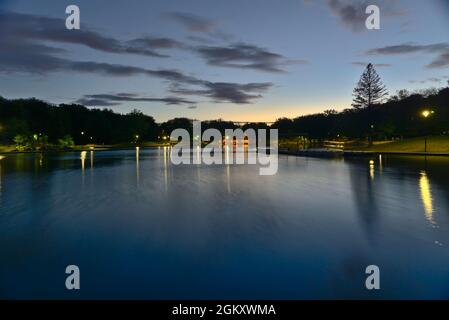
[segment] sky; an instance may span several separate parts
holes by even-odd
[[[273,121],[282,117],[294,117],[331,109],[342,110],[351,106],[352,91],[367,63],[373,63],[391,95],[400,89],[416,90],[424,88],[446,86],[449,80],[449,0],[226,0],[136,0],[132,1],[84,0],[0,1],[0,96],[7,98],[37,98],[53,103],[79,103],[89,107],[109,108],[122,114],[137,108],[160,122],[177,117],[185,117],[202,120],[221,119],[235,121]],[[74,4],[80,8],[80,30],[66,30],[66,6]],[[380,30],[368,30],[365,26],[367,5],[377,5],[380,9]]]

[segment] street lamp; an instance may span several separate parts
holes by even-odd
[[[421,112],[421,116],[425,119],[429,118],[429,117],[435,113],[433,110],[430,110],[426,109]],[[424,152],[427,153],[427,133],[425,136],[425,148]]]

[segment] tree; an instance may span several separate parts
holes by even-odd
[[[385,86],[382,82],[380,77],[377,73],[372,64],[368,64],[359,81],[356,87],[353,92],[353,102],[352,106],[357,109],[366,108],[370,108],[372,105],[382,103],[388,94]]]
[[[74,146],[74,142],[72,137],[70,135],[66,135],[62,138],[58,139],[58,145],[63,148],[70,148]]]

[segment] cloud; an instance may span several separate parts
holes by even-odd
[[[439,43],[427,45],[422,45],[411,43],[406,43],[402,44],[382,47],[378,48],[374,48],[366,51],[365,53],[368,55],[389,55],[406,54],[419,52],[423,52],[436,53],[449,49],[449,43]]]
[[[204,89],[192,89],[180,87],[179,85],[175,85],[171,90],[172,93],[184,95],[194,95],[212,98],[214,102],[218,103],[222,102],[226,103],[245,104],[252,103],[252,100],[257,99],[262,97],[261,93],[265,92],[270,89],[273,85],[272,83],[253,83],[243,84],[219,82],[207,82],[203,84]]]
[[[445,68],[449,67],[449,49],[448,52],[440,54],[440,55],[429,64],[426,66],[429,68]]]
[[[181,71],[168,69],[152,69],[135,66],[94,61],[83,61],[68,59],[66,50],[48,45],[47,42],[68,43],[84,45],[100,51],[120,53],[132,53],[148,55],[155,49],[184,48],[182,43],[172,39],[146,36],[125,42],[121,42],[112,38],[104,37],[97,33],[88,31],[74,32],[75,37],[65,33],[63,20],[49,18],[0,12],[0,28],[2,32],[0,39],[0,73],[26,73],[46,75],[51,73],[62,72],[69,75],[73,73],[80,73],[118,77],[126,77],[140,75],[151,77],[167,81],[174,87],[181,88],[179,94],[206,96],[212,98],[216,102],[251,103],[253,99],[262,97],[261,93],[266,91],[273,85],[265,83],[254,83],[242,84],[219,82],[212,82],[182,73]],[[215,60],[210,62],[242,68],[251,68],[275,72],[282,56],[246,44],[246,48],[230,48],[236,51],[232,56],[215,56]],[[128,96],[123,95],[99,95],[84,96],[79,101],[87,105],[114,105],[121,102],[132,101],[162,102],[168,104],[194,104],[192,101],[176,97],[154,98]],[[236,49],[248,51],[238,54]],[[215,55],[208,52],[210,59]],[[15,21],[11,18],[16,18],[21,21]],[[236,64],[243,62],[241,66]],[[23,20],[24,24],[20,25]]]
[[[431,77],[424,80],[409,80],[409,83],[415,84],[416,83],[423,84],[427,83],[431,83],[438,84],[449,79],[449,76],[443,76],[441,77]]]
[[[383,17],[395,17],[405,15],[408,11],[401,9],[397,9],[397,5],[398,1],[394,0],[378,0],[374,3],[370,0],[327,0],[327,5],[336,16],[339,17],[343,25],[356,32],[367,30],[365,24],[367,18],[366,9],[369,5],[375,4],[381,8],[381,13]]]
[[[124,102],[161,102],[167,105],[182,105],[186,104],[191,105],[196,102],[176,97],[152,98],[139,96],[139,95],[127,93],[120,93],[116,94],[101,94],[85,95],[81,98],[74,102],[80,104],[87,106],[113,106],[118,105]]]
[[[449,43],[438,43],[425,45],[421,45],[413,43],[403,43],[405,44],[394,45],[377,48],[370,49],[365,52],[366,55],[402,55],[416,53],[428,53],[438,55],[425,67],[430,68],[445,68],[449,67]]]
[[[289,63],[284,56],[253,45],[240,43],[224,47],[222,46],[201,46],[194,49],[204,58],[209,65],[243,69],[251,69],[268,72],[285,72],[281,69],[281,65]],[[297,63],[305,63],[304,59],[296,62]]]
[[[358,61],[350,63],[352,64],[352,65],[365,67],[370,63],[365,62],[361,62]],[[376,67],[380,68],[385,67],[390,67],[393,65],[389,64],[383,63],[379,63],[377,64],[373,64],[375,68]]]
[[[181,42],[170,38],[162,37],[158,37],[144,36],[146,37],[137,38],[126,42],[132,46],[130,47],[138,48],[161,49],[170,49],[183,48],[184,44]]]
[[[267,83],[254,83],[242,84],[221,82],[217,83],[186,75],[176,70],[155,70],[126,65],[91,61],[73,61],[59,56],[65,50],[27,42],[4,41],[8,38],[0,38],[0,46],[4,50],[0,50],[0,72],[16,73],[18,72],[44,74],[55,72],[71,72],[120,77],[126,77],[138,75],[142,75],[157,78],[168,81],[172,84],[172,88],[179,88],[171,92],[183,95],[196,95],[210,97],[215,102],[229,102],[238,104],[251,103],[254,99],[263,97],[260,93],[267,91],[273,84]],[[149,98],[118,96],[108,97],[97,95],[91,95],[78,102],[88,105],[114,105],[119,102],[130,101],[156,101],[171,104],[192,104],[192,101],[172,97],[164,98]],[[182,85],[189,85],[188,89],[179,87]]]
[[[79,30],[69,30],[65,28],[65,21],[61,19],[28,14],[22,14],[10,12],[0,12],[0,27],[2,31],[2,37],[5,35],[10,38],[32,41],[49,41],[59,43],[64,43],[75,44],[85,46],[95,50],[111,53],[122,54],[134,54],[152,57],[164,58],[169,57],[154,50],[155,49],[165,49],[172,48],[179,44],[177,41],[165,38],[150,38],[146,37],[129,41],[121,41],[112,37],[108,37],[84,27]]]
[[[0,46],[2,49],[0,52],[0,72],[20,72],[42,74],[65,71],[80,73],[87,73],[121,77],[139,75],[145,75],[171,81],[193,84],[198,84],[203,81],[194,77],[185,75],[179,71],[173,70],[155,70],[126,65],[89,61],[77,61],[69,60],[59,56],[59,54],[65,51],[44,45],[24,42],[11,42],[5,41],[5,38],[0,38]]]

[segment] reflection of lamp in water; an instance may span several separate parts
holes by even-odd
[[[164,173],[165,191],[167,192],[168,179],[167,164],[167,153],[168,151],[166,146],[163,147],[164,159]]]
[[[93,169],[94,154],[94,151],[90,151],[90,168]]]
[[[374,166],[374,160],[370,160],[369,164],[370,172],[370,177],[373,181],[375,175]]]
[[[426,219],[432,224],[435,224],[435,221],[433,219],[433,201],[431,193],[430,183],[426,173],[427,172],[423,171],[422,170],[419,183],[420,187],[421,197],[424,209]]]
[[[226,144],[225,149],[225,164],[230,164],[230,150],[229,145]]]
[[[0,155],[0,196],[1,198],[2,188],[2,172],[1,161],[6,157],[1,155]]]
[[[85,167],[85,163],[87,151],[81,151],[81,155],[80,156],[82,169],[84,172]]]
[[[139,183],[139,159],[140,147],[137,146],[136,149],[136,175],[137,183]]]
[[[382,162],[382,155],[379,155],[379,171],[382,176],[383,163]]]

